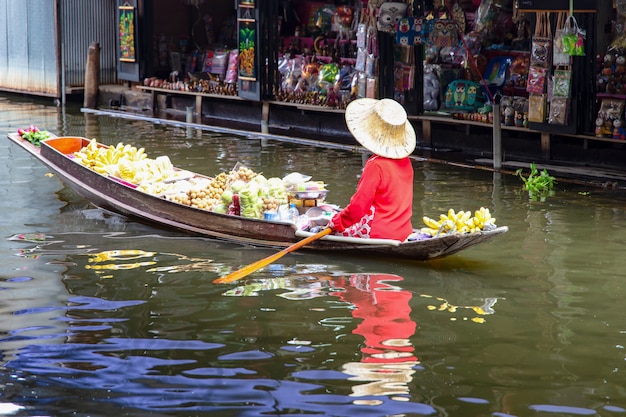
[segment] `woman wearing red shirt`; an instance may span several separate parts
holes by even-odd
[[[413,233],[411,221],[413,194],[413,168],[409,156],[415,148],[416,138],[414,130],[407,118],[406,112],[400,104],[390,99],[380,100],[364,98],[351,102],[346,109],[345,117],[348,128],[358,142],[374,154],[367,160],[355,192],[348,205],[331,219],[329,226],[339,235],[367,238],[383,238],[404,241]]]

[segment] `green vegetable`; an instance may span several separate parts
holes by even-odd
[[[228,205],[232,202],[233,196],[233,191],[228,189],[224,191],[221,197],[222,202],[227,205]]]
[[[230,185],[230,189],[231,189],[233,193],[238,193],[246,187],[246,183],[244,181],[240,180],[236,180]]]
[[[36,146],[40,146],[40,142],[51,137],[49,133],[50,132],[39,130],[36,126],[32,125],[25,129],[18,129],[18,133],[23,140],[26,140]]]
[[[227,210],[227,206],[226,206],[223,204],[219,204],[215,206],[214,206],[212,210],[213,212],[217,213],[226,214]]]
[[[556,182],[555,178],[548,173],[546,169],[545,169],[540,172],[537,169],[535,163],[530,163],[530,173],[526,178],[522,173],[523,169],[518,169],[515,174],[521,178],[524,184],[523,189],[529,192],[529,196],[531,200],[536,201],[538,200],[543,201],[549,196],[553,195],[554,193],[553,189]]]

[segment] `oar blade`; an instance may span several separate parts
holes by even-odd
[[[288,247],[277,253],[255,262],[229,274],[221,277],[214,280],[213,283],[218,283],[220,284],[233,282],[246,276],[262,268],[279,259],[286,254],[296,250],[332,232],[332,229],[327,228],[312,236],[308,237]]]

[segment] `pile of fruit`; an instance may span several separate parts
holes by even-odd
[[[212,178],[197,175],[188,171],[176,169],[167,156],[161,156],[154,159],[149,158],[143,148],[137,148],[127,144],[119,143],[115,146],[105,146],[92,139],[89,144],[73,154],[74,161],[101,174],[121,180],[143,192],[162,197],[177,203],[196,208],[222,213],[234,214],[252,218],[263,218],[265,210],[278,212],[282,209],[286,209],[289,201],[287,187],[298,189],[307,190],[314,185],[316,189],[323,188],[323,183],[307,181],[311,178],[296,174],[298,182],[294,183],[294,174],[285,177],[286,182],[279,178],[267,178],[244,166],[238,165],[228,173],[222,172]]]
[[[198,177],[178,182],[178,191],[166,193],[165,198],[178,203],[197,208],[209,210],[220,213],[228,213],[253,218],[262,218],[265,210],[277,210],[282,205],[287,204],[287,197],[284,184],[280,178],[267,178],[244,166],[240,166],[227,173],[223,172],[211,179]],[[190,183],[189,189],[183,188]]]
[[[484,230],[492,230],[496,228],[495,220],[492,216],[488,208],[481,207],[480,209],[475,211],[473,217],[471,211],[460,211],[456,212],[451,207],[447,213],[439,215],[439,220],[435,220],[423,215],[423,222],[427,227],[420,229],[420,232],[431,236],[438,236],[457,233],[472,233]]]

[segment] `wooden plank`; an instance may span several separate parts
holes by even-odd
[[[550,160],[551,158],[550,141],[550,133],[545,132],[541,132],[541,148],[544,161],[545,160]]]
[[[157,111],[157,94],[155,91],[151,91],[151,100],[152,114],[155,115]]]
[[[202,121],[202,107],[203,97],[199,95],[197,96],[196,97],[196,123],[200,124]]]
[[[570,0],[552,0],[548,1],[542,0],[518,0],[518,9],[528,12],[539,11],[547,11],[551,12],[568,11],[570,10]],[[573,0],[573,8],[575,12],[596,12],[598,0]]]
[[[269,106],[270,106],[268,101],[263,101],[262,106],[262,110],[261,129],[262,133],[269,133]]]
[[[431,147],[432,143],[432,130],[431,121],[427,119],[424,119],[420,122],[422,122],[422,143],[424,146]]]
[[[167,89],[155,87],[137,86],[136,89],[162,94],[183,95],[196,96],[216,98],[224,99],[239,100],[244,100],[240,97],[235,95],[215,94],[199,92],[179,90]]]

